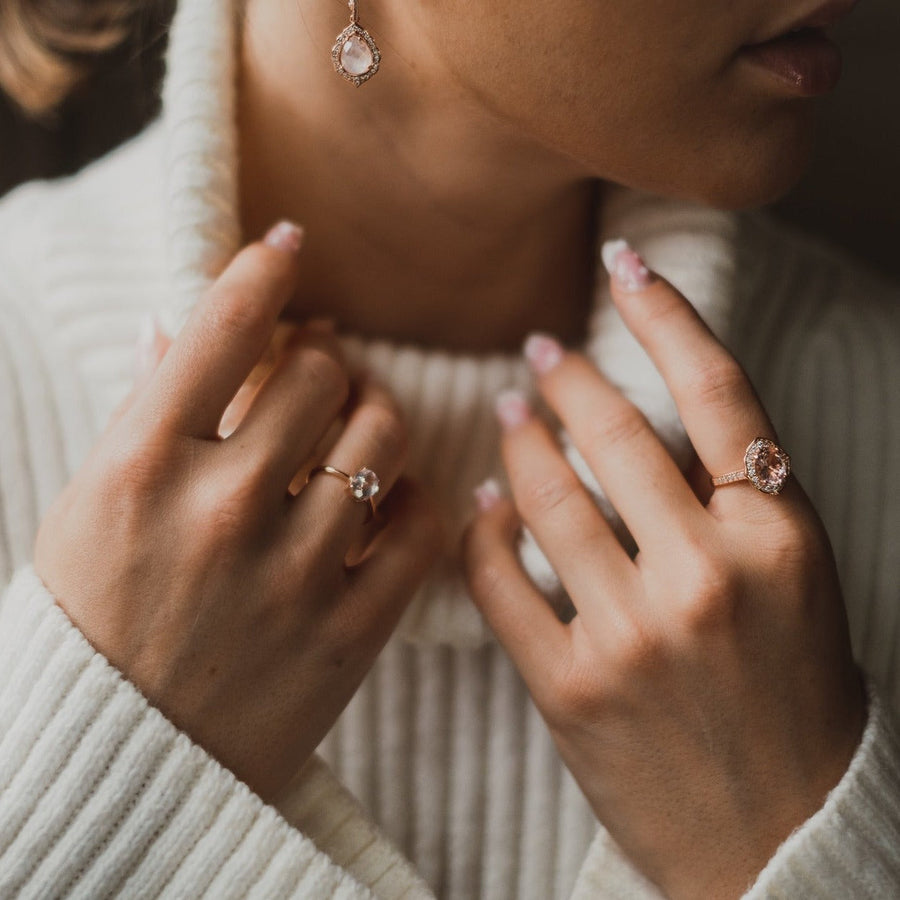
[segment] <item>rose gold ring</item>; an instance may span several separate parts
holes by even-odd
[[[718,487],[742,481],[748,481],[759,491],[769,494],[776,495],[781,492],[791,472],[791,460],[789,455],[772,441],[765,438],[760,437],[752,441],[744,454],[744,469],[713,477],[712,482],[713,486]]]
[[[307,477],[306,481],[307,485],[316,474],[325,474],[337,477],[343,481],[348,489],[351,496],[354,501],[368,504],[369,509],[366,522],[370,521],[377,513],[374,498],[380,490],[380,484],[378,476],[369,468],[362,468],[352,475],[330,465],[320,465],[312,469]]]

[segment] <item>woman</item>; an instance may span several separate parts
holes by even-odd
[[[900,506],[888,475],[900,443],[900,413],[886,392],[900,368],[896,289],[758,216],[713,211],[777,197],[803,168],[813,96],[835,87],[835,57],[821,36],[791,29],[828,24],[840,11],[801,3],[531,1],[524,7],[366,4],[349,24],[336,4],[181,0],[170,43],[163,116],[140,137],[71,180],[23,187],[0,206],[3,363],[4,594],[0,626],[0,895],[53,896],[839,897],[895,895],[900,888],[900,749],[895,732],[897,562],[891,546]],[[782,440],[829,526],[844,584],[843,595],[826,534],[780,447],[766,443],[740,461],[753,439]],[[740,369],[670,283],[679,287],[746,363],[767,402],[764,410]],[[564,427],[560,442],[532,411],[538,394]],[[610,527],[591,498],[598,482],[621,519]],[[132,347],[140,329],[138,381],[131,388]],[[594,271],[597,242],[610,277]],[[267,235],[234,256],[244,236]],[[521,521],[532,536],[516,554]]]

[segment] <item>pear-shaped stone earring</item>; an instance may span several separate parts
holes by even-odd
[[[380,52],[370,34],[358,24],[358,0],[348,0],[351,16],[351,23],[337,38],[332,51],[332,56],[335,69],[340,75],[358,87],[377,73],[381,58]]]

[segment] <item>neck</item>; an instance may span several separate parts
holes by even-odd
[[[333,39],[350,20],[344,4],[249,0],[243,34],[238,109],[241,152],[241,214],[245,235],[259,234],[275,219],[287,217],[303,223],[307,233],[300,292],[286,311],[287,317],[330,316],[351,331],[369,336],[472,352],[513,348],[532,330],[546,330],[571,340],[582,334],[592,292],[595,183],[475,102],[454,79],[434,66],[409,14],[394,14],[391,0],[361,13],[361,21],[381,45],[383,65],[371,81],[357,89],[334,73],[329,53]]]

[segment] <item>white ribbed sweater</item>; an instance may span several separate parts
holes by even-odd
[[[561,763],[524,687],[468,602],[453,558],[444,560],[319,753],[275,807],[267,806],[154,709],[95,652],[56,605],[29,565],[39,518],[77,467],[130,383],[133,348],[141,313],[162,310],[173,330],[238,244],[233,120],[234,38],[228,4],[217,0],[182,0],[171,43],[164,116],[140,137],[72,180],[26,186],[0,204],[0,585],[11,581],[0,604],[0,897],[383,897],[518,898],[657,897],[599,826]],[[747,897],[900,897],[900,746],[892,720],[900,701],[900,487],[886,475],[900,456],[900,289],[881,282],[835,252],[756,217],[724,214],[619,191],[604,203],[602,237],[626,235],[712,319],[750,370],[836,543],[856,654],[870,675],[870,721],[850,769],[821,810],[782,846]],[[499,468],[491,403],[499,388],[529,383],[519,359],[463,357],[347,338],[346,345],[393,387],[407,411],[412,431],[412,466],[440,498],[453,532],[468,516],[470,487]],[[616,323],[600,280],[588,351],[642,405],[674,446],[680,442],[669,402]]]

